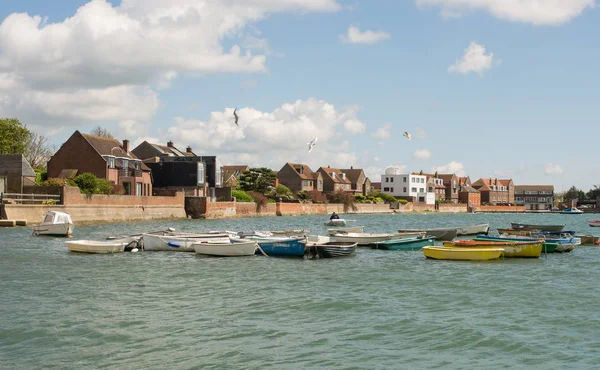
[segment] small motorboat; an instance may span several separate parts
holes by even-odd
[[[346,225],[346,221],[347,220],[339,218],[341,219],[332,219],[324,223],[326,227],[327,226],[344,226]]]
[[[594,220],[588,220],[588,223],[590,227],[600,227],[600,220],[596,219]]]
[[[193,244],[200,242],[208,242],[221,243],[228,242],[234,236],[228,232],[218,233],[211,232],[207,233],[182,233],[162,235],[158,234],[143,234],[142,237],[143,246],[145,251],[167,251],[190,252],[194,252],[195,250]],[[236,238],[240,236],[235,235]]]
[[[356,233],[363,233],[364,231],[364,226],[356,226],[352,227],[343,227],[332,229],[328,229],[328,233],[330,236],[334,236],[335,234]]]
[[[426,258],[442,260],[459,260],[476,261],[493,260],[498,259],[503,256],[504,250],[503,248],[454,248],[444,247],[428,246],[422,248],[424,255]]]
[[[129,243],[125,242],[117,241],[104,241],[82,240],[72,240],[65,242],[68,250],[72,252],[85,253],[100,254],[119,253],[124,252],[125,248]]]
[[[194,242],[192,246],[197,254],[208,256],[227,257],[252,256],[259,247],[257,240],[235,239],[230,239],[226,242],[213,242],[209,241],[203,242]]]
[[[325,258],[346,257],[355,254],[357,243],[347,242],[333,242],[329,242],[317,243],[307,243],[305,248],[307,257],[315,259],[318,258]]]
[[[562,214],[583,214],[584,212],[584,211],[579,209],[575,207],[569,207],[571,208],[567,208],[559,212]]]
[[[32,226],[33,230],[33,235],[63,236],[69,237],[72,235],[74,227],[73,223],[69,214],[63,212],[53,211],[47,211],[41,224]]]

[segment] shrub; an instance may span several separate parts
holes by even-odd
[[[400,199],[398,200],[399,204],[400,204],[404,205],[408,203],[408,201],[404,199]]]
[[[359,203],[363,203],[367,201],[368,199],[367,197],[363,195],[357,194],[358,195],[354,195],[355,201]]]
[[[276,196],[287,196],[292,194],[292,192],[289,188],[284,185],[279,185],[275,188],[275,192]]]
[[[355,199],[353,195],[342,190],[338,190],[333,193],[328,194],[327,197],[331,203],[339,203],[343,204],[344,208],[344,212],[347,213],[350,209],[357,210],[355,203]]]
[[[311,195],[306,192],[302,190],[296,193],[296,198],[299,200],[312,200]]]
[[[328,203],[328,200],[326,195],[321,192],[317,190],[313,190],[309,192],[308,191],[308,195],[313,202],[314,203]]]
[[[111,194],[113,189],[112,184],[109,180],[105,179],[98,178],[94,175],[90,173],[83,173],[83,174],[76,176],[73,181],[79,188],[81,192],[89,195],[94,194]]]
[[[37,169],[35,170],[36,176],[35,182],[41,185],[41,183],[42,183],[48,179],[47,170],[45,169]]]
[[[251,196],[244,191],[242,190],[232,190],[232,197],[235,197],[237,202],[253,202],[254,200]]]
[[[258,192],[254,191],[251,191],[247,193],[253,200],[256,204],[257,210],[258,211],[268,203],[268,198],[262,194]]]
[[[56,187],[71,186],[76,186],[73,182],[72,180],[60,178],[50,178],[40,183],[40,186]]]

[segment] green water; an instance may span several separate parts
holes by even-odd
[[[67,252],[63,238],[32,237],[28,228],[0,229],[0,369],[321,369],[480,369],[485,368],[596,369],[600,362],[600,288],[600,248],[579,246],[571,253],[524,260],[517,259],[487,262],[460,262],[425,260],[421,252],[394,252],[361,249],[351,258],[311,260],[258,257],[226,258],[201,258],[193,254],[170,252],[144,252],[109,255],[81,255]],[[356,215],[342,216],[366,227],[366,232],[391,232],[398,228],[431,227],[488,223],[493,227],[509,227],[511,222],[567,224],[567,228],[596,234],[600,231],[586,226],[589,216],[500,214],[450,215],[427,214],[421,215]],[[307,228],[314,233],[325,234],[324,216],[223,220],[195,220],[113,224],[75,228],[75,239],[98,239],[111,235],[156,230],[171,226],[181,231],[227,230],[251,230]]]

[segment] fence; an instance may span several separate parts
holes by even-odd
[[[0,204],[8,203],[17,204],[61,204],[61,196],[54,194],[40,194],[6,193],[0,193]]]

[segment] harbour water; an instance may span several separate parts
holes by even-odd
[[[597,369],[600,350],[600,288],[600,247],[578,247],[570,254],[553,254],[537,259],[509,259],[487,262],[457,262],[426,260],[421,252],[395,252],[361,249],[351,258],[311,260],[260,257],[224,258],[204,258],[188,253],[152,252],[124,253],[113,255],[84,255],[67,252],[63,238],[32,237],[29,228],[0,229],[0,369],[320,369],[480,369],[484,368]],[[530,214],[472,214],[451,215],[429,214],[390,215],[341,215],[370,232],[391,232],[399,228],[437,227],[487,223],[493,228],[510,226],[510,222],[566,224],[566,228],[599,235],[600,230],[587,226],[590,215]],[[88,239],[175,227],[178,231],[307,229],[325,235],[324,216],[287,217],[225,220],[190,220],[77,226],[73,238]]]

